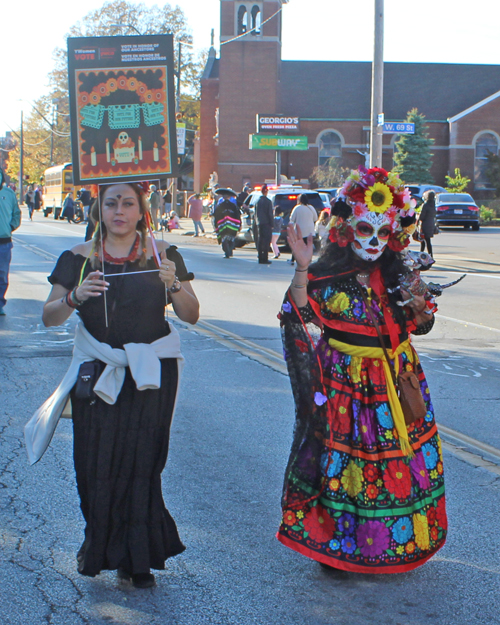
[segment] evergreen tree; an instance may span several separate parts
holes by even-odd
[[[397,151],[394,156],[396,164],[394,169],[406,183],[429,184],[434,182],[430,172],[433,154],[430,151],[435,139],[429,138],[428,127],[425,123],[425,116],[415,108],[408,112],[405,123],[415,123],[415,134],[402,134],[396,143]]]
[[[455,176],[453,177],[446,175],[446,185],[445,190],[451,193],[460,193],[465,192],[467,187],[471,180],[471,179],[465,176],[462,176],[459,168],[455,168]]]

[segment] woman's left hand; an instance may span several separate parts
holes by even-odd
[[[165,257],[162,260],[159,272],[159,277],[164,283],[167,289],[171,288],[174,284],[176,273],[176,266],[174,262]]]
[[[427,308],[426,299],[421,295],[413,295],[406,291],[401,288],[401,293],[405,302],[408,302],[406,306],[411,309],[416,316],[424,313]]]

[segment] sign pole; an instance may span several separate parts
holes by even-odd
[[[281,181],[281,153],[278,149],[276,152],[275,168],[275,172],[276,186],[279,186]]]
[[[379,115],[383,113],[383,48],[384,26],[384,0],[375,0],[375,11],[374,56],[372,67],[372,89],[371,112],[370,162],[370,167],[382,167],[382,144],[383,136],[382,129],[379,125]]]

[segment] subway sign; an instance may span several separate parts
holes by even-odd
[[[266,150],[308,150],[308,141],[307,136],[281,136],[271,135],[249,134],[249,149],[253,150],[257,149]]]
[[[269,131],[274,132],[279,131],[294,132],[298,132],[300,128],[300,124],[299,117],[294,116],[276,115],[268,115],[256,114],[256,128],[258,133]]]

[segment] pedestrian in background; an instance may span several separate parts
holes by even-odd
[[[308,199],[306,194],[301,194],[299,197],[299,203],[294,208],[291,213],[289,222],[295,226],[299,226],[301,232],[305,243],[306,243],[309,236],[315,237],[315,224],[318,218],[317,210],[312,206],[308,204]],[[292,251],[290,262],[294,266],[294,255]]]
[[[84,219],[87,223],[89,219],[89,213],[90,209],[91,201],[92,200],[90,191],[82,187],[79,192],[78,198],[83,206]]]
[[[427,246],[427,250],[432,258],[433,254],[431,239],[435,235],[436,221],[435,192],[431,190],[424,192],[423,196],[424,202],[421,208],[419,219],[419,225],[421,234],[423,238],[421,242],[421,252],[425,251],[425,247]]]
[[[170,188],[171,187],[168,187],[163,195],[163,210],[166,216],[170,215],[169,214],[172,209],[172,194]]]
[[[442,450],[427,382],[410,334],[425,335],[433,329],[435,305],[430,294],[418,294],[418,288],[410,295],[403,286],[419,278],[406,266],[403,251],[409,244],[408,228],[416,221],[407,190],[395,173],[378,168],[362,169],[351,172],[334,204],[329,239],[317,262],[311,264],[313,252],[312,236],[305,244],[299,226],[288,225],[288,242],[298,262],[280,314],[284,350],[296,406],[296,423],[282,497],[283,515],[277,538],[286,546],[324,566],[354,573],[394,574],[408,572],[426,563],[446,542],[447,524]],[[411,410],[402,402],[404,381],[411,385]]]
[[[69,192],[66,196],[63,203],[61,218],[62,219],[66,218],[69,224],[74,219],[75,211],[75,203],[73,197],[73,193]]]
[[[237,196],[236,200],[238,208],[241,210],[242,207],[244,203],[251,191],[251,188],[248,183],[245,183],[242,190]]]
[[[40,210],[42,202],[42,193],[41,189],[39,185],[37,185],[34,190],[34,195],[33,199],[34,209],[36,211]]]
[[[3,182],[5,182],[3,169],[0,168],[0,317],[6,314],[4,309],[6,302],[5,296],[8,286],[8,278],[13,244],[12,243],[12,232],[18,228],[21,222],[21,213],[15,193]]]
[[[25,194],[24,201],[27,206],[29,214],[29,219],[32,220],[33,213],[34,209],[34,193],[32,185],[29,185]]]
[[[215,207],[213,216],[214,218],[214,228],[216,232],[218,243],[221,244],[225,258],[231,258],[233,254],[235,237],[241,226],[241,214],[236,202],[236,194],[231,188],[218,188],[213,192],[219,199]]]
[[[192,219],[194,225],[195,231],[194,237],[199,237],[199,231],[204,234],[204,229],[203,225],[201,221],[203,213],[203,202],[201,198],[199,193],[192,195],[187,200],[189,207],[188,217]]]
[[[261,190],[262,195],[257,202],[255,212],[256,222],[258,233],[258,240],[257,244],[258,254],[258,260],[259,264],[271,264],[268,258],[269,251],[272,238],[273,220],[274,222],[273,205],[271,201],[268,197],[268,188],[265,183]]]
[[[154,184],[150,184],[149,189],[150,193],[148,198],[150,210],[155,232],[159,230],[158,223],[158,214],[160,207],[160,197]]]
[[[315,224],[316,244],[317,249],[320,249],[326,244],[329,232],[328,227],[330,220],[330,211],[326,209],[320,212],[320,214],[318,219]]]
[[[274,259],[279,258],[280,252],[278,247],[277,242],[281,234],[283,223],[283,211],[278,205],[274,211],[271,246],[273,250],[274,254]]]
[[[167,510],[162,496],[161,475],[167,460],[170,430],[183,360],[178,332],[165,318],[165,306],[170,302],[180,320],[193,324],[198,320],[199,304],[190,283],[194,276],[187,271],[181,254],[165,241],[155,241],[162,258],[159,273],[154,257],[153,241],[148,236],[146,221],[148,202],[141,185],[121,183],[100,186],[101,224],[93,239],[61,254],[49,279],[52,289],[44,307],[42,320],[45,326],[61,325],[76,308],[81,319],[76,330],[73,360],[59,387],[24,428],[31,463],[38,461],[50,442],[50,424],[55,427],[69,394],[71,398],[76,481],[85,523],[84,541],[77,555],[78,573],[95,578],[102,570],[117,570],[119,579],[131,581],[136,588],[147,588],[156,584],[151,569],[165,569],[165,560],[184,551],[175,522]],[[99,206],[95,201],[91,212],[95,221],[99,220]]]

